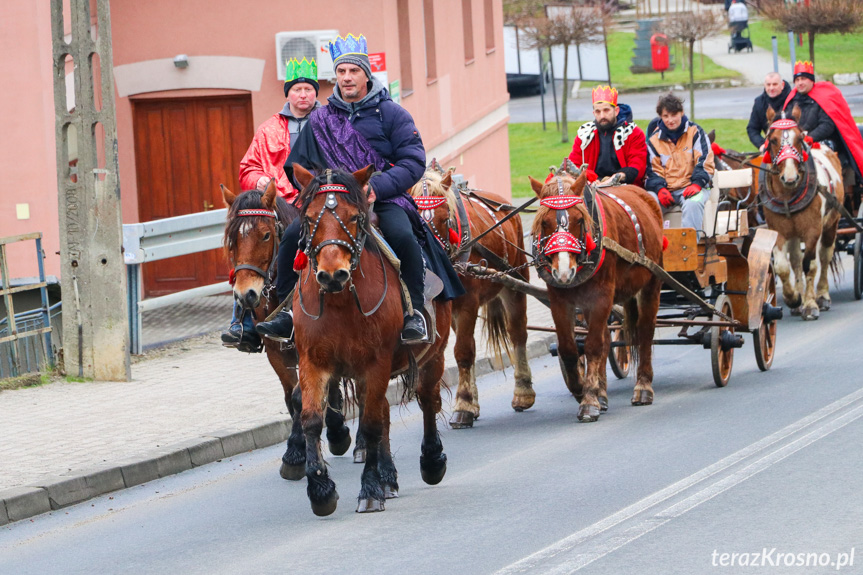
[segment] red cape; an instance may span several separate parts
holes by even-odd
[[[858,168],[863,172],[863,139],[853,118],[848,105],[840,90],[831,82],[816,82],[808,95],[817,102],[833,121]],[[785,109],[798,91],[794,88],[787,98],[784,107]]]

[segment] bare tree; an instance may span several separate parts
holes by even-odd
[[[530,48],[544,49],[562,45],[564,52],[563,79],[563,94],[561,106],[561,115],[562,125],[561,142],[569,142],[568,132],[567,101],[570,90],[568,74],[570,47],[575,46],[576,50],[584,44],[603,42],[605,29],[609,21],[610,13],[606,4],[601,2],[587,5],[571,1],[548,6],[542,11],[542,1],[523,0],[511,2],[512,14],[517,14],[514,21],[524,30],[526,42]]]
[[[854,32],[860,29],[863,24],[863,4],[858,0],[810,0],[806,2],[787,3],[783,0],[761,0],[759,7],[762,14],[767,18],[774,21],[778,29],[808,34],[809,58],[814,64],[815,58],[814,42],[816,34],[838,33],[843,34]]]
[[[663,23],[663,31],[671,38],[681,43],[685,50],[689,69],[690,119],[695,119],[694,108],[694,46],[697,41],[702,40],[717,33],[725,27],[725,22],[714,12],[710,10],[678,13],[665,19]]]

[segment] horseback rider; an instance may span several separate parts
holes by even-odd
[[[850,184],[863,185],[861,170],[863,166],[863,140],[852,116],[847,102],[839,89],[831,83],[825,81],[815,82],[814,65],[810,62],[796,61],[794,69],[794,89],[785,100],[784,107],[785,112],[788,116],[795,105],[800,108],[801,116],[798,125],[807,135],[807,141],[824,143],[837,152],[843,169],[843,181],[846,185]]]
[[[265,191],[270,179],[274,180],[278,195],[291,201],[298,193],[285,174],[283,166],[300,133],[306,125],[309,113],[322,105],[316,100],[319,89],[316,61],[303,58],[301,62],[295,58],[287,61],[284,88],[286,101],[282,110],[265,121],[257,130],[253,140],[240,164],[240,189]],[[252,352],[261,350],[261,338],[255,330],[251,312],[244,309],[235,301],[231,325],[220,337],[225,347],[234,347],[245,352]]]
[[[765,76],[763,93],[755,98],[753,107],[747,127],[747,133],[751,142],[756,148],[761,149],[765,141],[765,136],[769,128],[769,124],[767,120],[767,110],[769,106],[777,111],[783,108],[785,102],[792,88],[777,72],[770,72]]]
[[[592,90],[592,100],[594,121],[583,124],[578,130],[569,159],[577,166],[587,163],[588,167],[601,179],[619,174],[623,175],[623,183],[642,186],[647,162],[647,150],[644,132],[632,122],[632,109],[626,104],[618,104],[618,91],[610,86],[598,86]]]
[[[401,262],[401,275],[410,296],[413,313],[405,316],[402,339],[406,344],[428,341],[428,328],[421,312],[424,304],[424,266],[419,240],[424,229],[414,202],[406,191],[419,181],[425,170],[425,152],[422,140],[410,114],[391,99],[385,87],[371,73],[365,37],[350,34],[329,44],[338,83],[327,105],[314,112],[310,118],[311,129],[301,134],[284,166],[285,172],[292,178],[294,163],[318,172],[328,168],[341,168],[354,171],[372,163],[378,171],[370,180],[366,190],[378,217],[378,227]],[[297,254],[301,226],[298,219],[283,234],[278,256],[277,295],[282,302],[289,296],[299,278],[292,265]],[[290,338],[293,330],[292,306],[286,305],[272,321],[257,324],[259,334],[280,338]],[[450,299],[464,292],[447,258],[442,254],[449,269],[441,273],[445,288],[443,296]]]
[[[676,204],[682,206],[682,226],[702,230],[704,205],[708,197],[714,169],[714,156],[708,139],[703,129],[688,119],[683,111],[683,101],[671,92],[660,97],[657,106],[658,118],[651,121],[648,133],[648,164],[645,188],[657,201],[664,212]]]

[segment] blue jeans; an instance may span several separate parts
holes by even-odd
[[[241,321],[243,326],[244,332],[248,332],[255,333],[255,329],[251,311],[242,309],[238,302],[234,302],[231,323],[233,325]],[[237,319],[239,314],[242,314],[242,320]]]

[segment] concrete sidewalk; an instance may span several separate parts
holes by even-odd
[[[64,507],[117,489],[129,487],[243,452],[284,442],[288,434],[289,418],[281,387],[264,354],[245,354],[220,346],[218,331],[147,352],[132,364],[132,382],[55,383],[0,393],[0,525]],[[199,329],[199,319],[177,310],[161,316],[160,325],[151,328],[164,330],[162,335],[179,333],[178,329]],[[546,354],[553,334],[530,331],[528,353],[531,358]],[[547,307],[528,297],[528,315],[532,325],[553,326]],[[451,333],[446,356],[446,382],[453,387],[458,383],[453,353],[454,337]],[[224,301],[204,303],[204,317],[212,307],[211,320],[223,324],[229,313]],[[492,363],[479,338],[479,321],[477,377],[493,371]],[[392,401],[399,397],[391,385]],[[149,338],[159,338],[157,331],[151,331]]]

